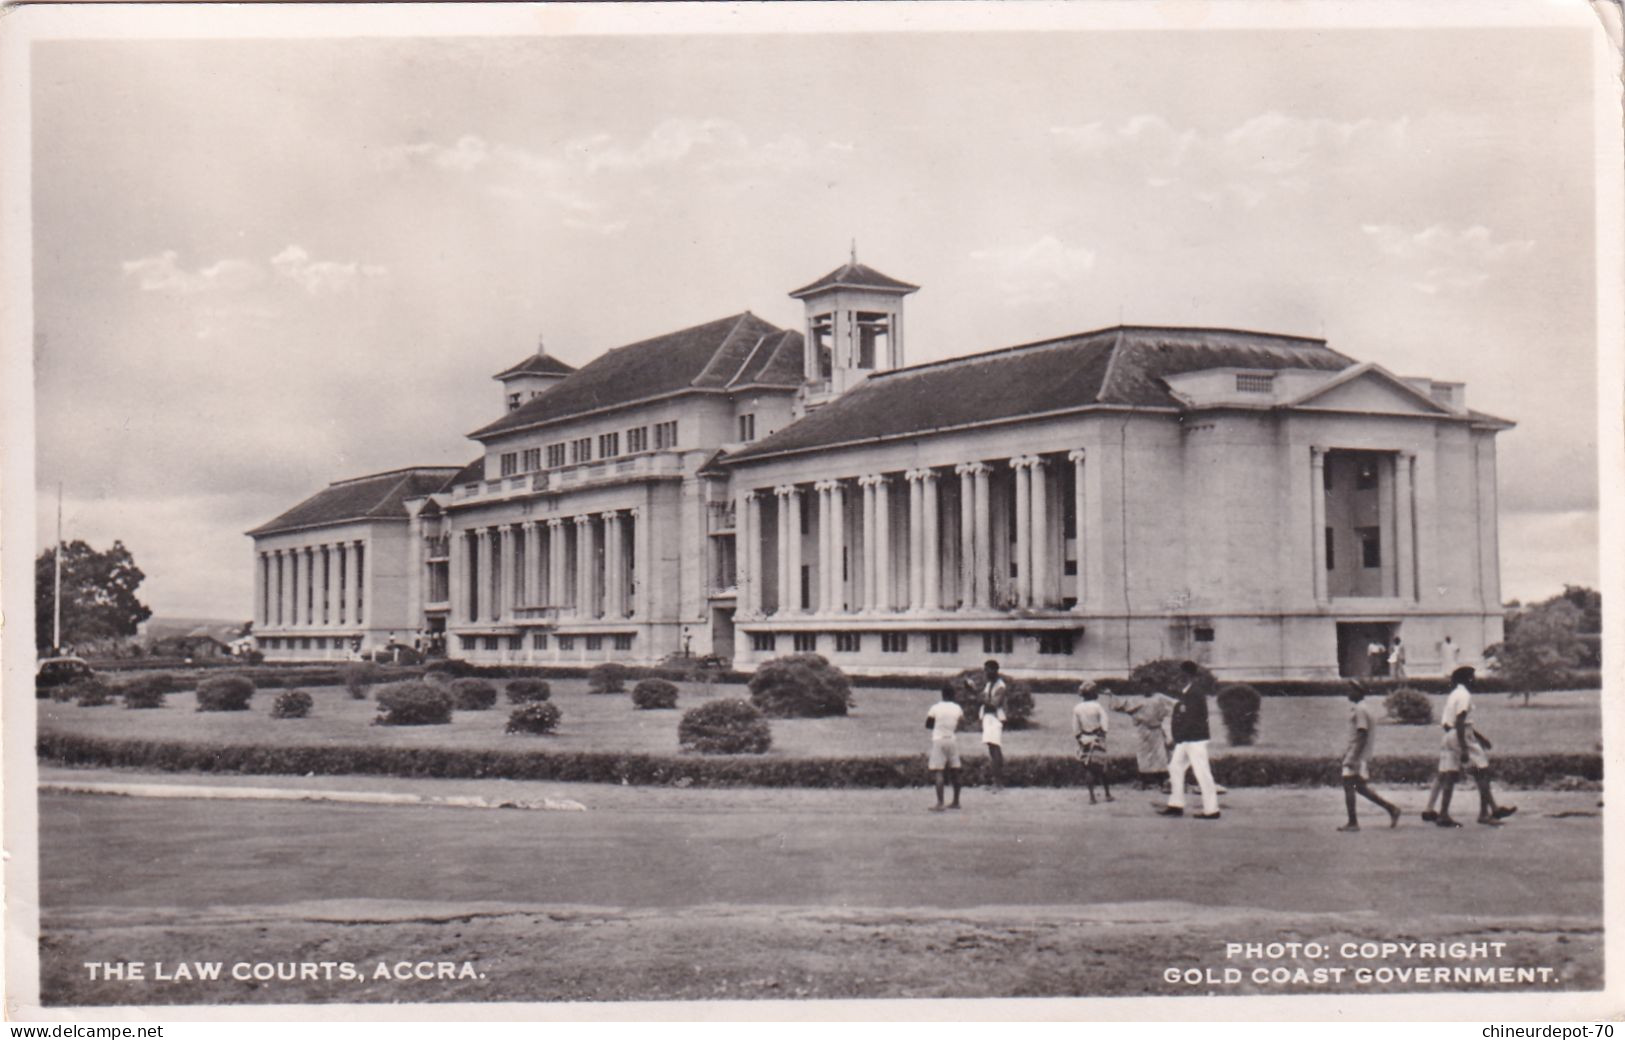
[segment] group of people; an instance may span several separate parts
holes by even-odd
[[[1210,738],[1207,699],[1199,685],[1200,669],[1194,662],[1184,661],[1172,694],[1156,691],[1134,699],[1118,698],[1095,681],[1082,682],[1070,722],[1091,804],[1097,804],[1096,787],[1102,788],[1105,801],[1113,802],[1105,762],[1110,709],[1129,716],[1135,728],[1137,768],[1142,789],[1159,783],[1169,798],[1155,809],[1161,816],[1185,815],[1188,776],[1194,776],[1203,804],[1194,819],[1220,820],[1218,796],[1225,791],[1213,778],[1208,752]],[[1454,789],[1464,774],[1472,779],[1479,793],[1478,823],[1497,827],[1517,809],[1497,804],[1491,789],[1488,753],[1491,741],[1473,725],[1471,686],[1477,676],[1472,666],[1455,667],[1452,659],[1451,686],[1442,717],[1443,735],[1438,770],[1421,819],[1443,828],[1461,827],[1450,813]],[[1351,682],[1347,694],[1350,706],[1348,739],[1340,766],[1348,821],[1338,831],[1358,832],[1357,799],[1363,797],[1388,813],[1390,827],[1397,826],[1403,812],[1369,787],[1370,767],[1376,744],[1376,723],[1364,702],[1368,692],[1359,682]],[[932,734],[928,765],[936,787],[935,812],[960,809],[962,761],[956,735],[967,711],[959,704],[961,690],[951,683],[943,685],[940,700],[927,712],[926,725]],[[990,760],[991,794],[1003,793],[1004,782],[1003,732],[1010,692],[995,660],[985,662],[980,681],[971,680],[970,691]],[[944,802],[950,787],[953,801]]]

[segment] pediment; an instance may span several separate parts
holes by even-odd
[[[1363,365],[1346,372],[1290,402],[1289,407],[1384,414],[1432,416],[1449,416],[1457,414],[1453,409],[1421,392],[1397,377],[1374,365]]]

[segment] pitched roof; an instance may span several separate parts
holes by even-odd
[[[895,279],[853,259],[853,260],[805,286],[788,294],[795,299],[833,288],[858,288],[906,294],[918,291],[918,286]]]
[[[255,536],[352,521],[371,520],[407,520],[404,500],[439,492],[459,473],[458,467],[436,466],[431,467],[412,467],[336,482],[270,521],[245,533]]]
[[[536,353],[527,357],[522,361],[496,374],[493,379],[500,380],[522,375],[535,375],[566,376],[577,371],[575,367],[551,355]]]
[[[485,460],[483,455],[473,460],[460,469],[445,483],[444,487],[448,488],[483,480],[485,469]]]
[[[723,460],[729,462],[834,445],[926,433],[935,430],[1099,404],[1138,407],[1180,407],[1161,378],[1175,373],[1222,367],[1261,369],[1303,368],[1339,371],[1355,362],[1316,339],[1229,330],[1138,327],[1118,327],[876,374],[825,406]]]
[[[725,389],[747,368],[755,369],[752,382],[794,387],[800,384],[799,335],[793,345],[783,330],[748,312],[612,349],[506,415],[468,435],[478,439],[688,389]],[[786,377],[782,358],[787,352],[797,359],[792,377]]]

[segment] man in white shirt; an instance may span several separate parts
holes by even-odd
[[[1406,679],[1406,650],[1400,637],[1395,636],[1393,643],[1388,655],[1389,677],[1396,679]]]
[[[961,782],[960,775],[962,764],[957,742],[957,729],[964,715],[963,709],[955,702],[955,691],[952,684],[946,684],[941,688],[940,699],[928,712],[924,726],[932,731],[928,765],[936,788],[936,803],[930,810],[938,813],[946,809],[960,809]],[[953,790],[953,800],[950,805],[944,806],[945,772]]]
[[[999,673],[999,663],[995,660],[987,660],[984,665],[984,679],[981,689],[980,717],[983,740],[988,750],[992,774],[992,782],[990,793],[997,794],[1003,791],[1003,773],[1002,734],[1006,717],[1005,707],[1008,696],[1008,687]]]
[[[1460,665],[1460,647],[1454,643],[1451,636],[1446,634],[1440,644],[1441,668],[1441,674],[1447,676],[1452,675]]]
[[[1500,826],[1501,820],[1516,812],[1515,806],[1498,807],[1490,790],[1488,752],[1489,743],[1474,727],[1471,720],[1472,700],[1469,686],[1477,675],[1472,667],[1459,667],[1451,676],[1453,687],[1446,700],[1442,720],[1444,731],[1439,768],[1439,811],[1433,821],[1438,827],[1453,828],[1461,825],[1450,817],[1450,806],[1456,782],[1464,771],[1473,777],[1480,796],[1478,823],[1489,826]]]

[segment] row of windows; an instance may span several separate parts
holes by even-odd
[[[292,637],[270,637],[258,640],[261,648],[267,650],[322,650],[331,649],[340,650],[344,649],[359,650],[360,642],[358,637]]]
[[[1023,633],[1037,639],[1037,653],[1047,655],[1071,655],[1075,653],[1077,633],[1072,631]],[[961,637],[972,634],[948,631],[922,633],[926,651],[935,654],[958,654],[961,648]],[[1016,632],[988,632],[980,634],[983,655],[1008,655],[1014,652]],[[883,632],[879,634],[881,651],[885,653],[906,653],[910,649],[910,632]],[[863,646],[863,634],[855,632],[832,633],[835,653],[859,653]],[[777,652],[779,633],[758,632],[750,634],[752,650],[759,653]],[[818,652],[818,633],[791,633],[793,652],[806,653]],[[1198,641],[1211,641],[1211,629],[1207,629],[1207,640],[1201,638],[1202,630],[1198,630]]]
[[[598,434],[594,455],[594,437],[588,436],[545,446],[545,469],[589,462],[595,458],[606,459],[621,456],[621,432]],[[504,453],[499,458],[499,470],[502,478],[543,469],[543,447]],[[678,420],[672,420],[654,425],[654,444],[657,449],[672,449],[678,446]],[[649,427],[641,426],[626,430],[626,453],[635,454],[649,450]],[[754,417],[741,417],[752,419],[751,436],[742,439],[754,439]]]
[[[526,646],[522,635],[498,636],[478,636],[464,635],[459,637],[463,651],[499,651],[503,650],[520,651]],[[565,651],[575,650],[577,637],[584,641],[584,649],[591,651],[603,649],[606,637],[602,635],[588,635],[581,637],[569,635],[559,635],[552,637],[558,650]],[[634,634],[620,633],[608,636],[613,650],[632,650]],[[531,650],[546,650],[549,645],[548,633],[531,633],[530,644]]]

